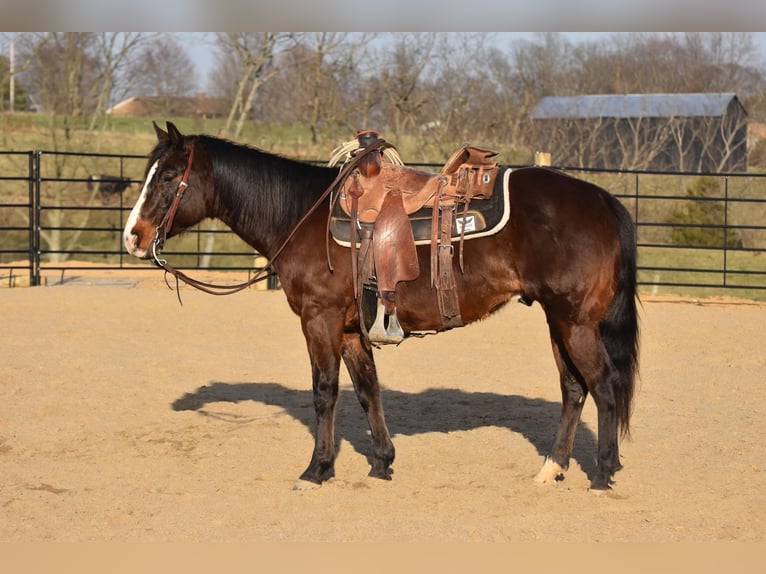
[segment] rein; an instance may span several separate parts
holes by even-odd
[[[367,155],[393,146],[382,138],[378,138],[366,147],[358,151],[343,167],[338,175],[301,219],[297,223],[264,266],[248,281],[232,285],[224,285],[209,283],[193,278],[173,267],[165,259],[161,259],[159,255],[175,218],[181,200],[188,186],[188,180],[192,166],[194,154],[194,145],[190,145],[190,151],[186,169],[182,178],[177,187],[176,194],[170,209],[156,229],[155,236],[151,245],[151,251],[153,262],[158,266],[175,277],[177,287],[179,280],[201,291],[214,295],[229,295],[243,290],[276,274],[269,270],[300,227],[336,187],[341,184]],[[180,302],[180,292],[176,289]]]

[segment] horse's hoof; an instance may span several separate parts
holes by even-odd
[[[596,492],[596,491],[607,492],[611,491],[614,483],[614,479],[612,477],[612,473],[604,472],[598,472],[595,477],[590,483],[590,490]]]
[[[382,470],[371,469],[368,475],[370,477],[388,481],[392,480],[393,469],[389,467]]]
[[[565,477],[564,473],[566,469],[551,459],[547,457],[543,466],[534,479],[535,482],[542,485],[548,485],[563,481]]]
[[[321,488],[322,484],[306,480],[300,479],[294,483],[292,490],[295,491],[312,491]]]
[[[592,480],[589,491],[595,494],[606,494],[612,492],[612,488],[611,485],[615,483],[611,476],[606,478],[602,477],[598,477]]]
[[[588,488],[588,492],[595,495],[600,496],[602,496],[608,494],[611,490],[612,489],[608,487],[606,488],[595,488],[591,486],[591,487]]]
[[[319,486],[324,482],[334,477],[335,475],[334,467],[333,463],[325,464],[316,464],[312,462],[306,470],[300,475],[299,480],[303,482],[313,483]]]

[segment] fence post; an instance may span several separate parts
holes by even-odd
[[[30,152],[28,174],[29,172],[29,202],[30,206],[29,219],[29,240],[30,278],[30,286],[39,286],[41,282],[40,271],[40,151]]]
[[[549,152],[535,151],[534,156],[534,166],[551,166],[551,153]]]
[[[729,237],[728,211],[729,207],[728,194],[728,187],[729,180],[728,175],[724,177],[724,222],[723,245],[723,287],[727,286],[728,241]]]

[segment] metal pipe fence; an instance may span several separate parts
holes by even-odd
[[[631,211],[635,223],[639,256],[639,283],[644,291],[703,295],[731,295],[766,300],[766,173],[751,173],[703,174],[691,172],[629,171],[561,168],[579,177],[598,183],[616,195]]]
[[[558,168],[604,187],[618,197],[632,213],[637,232],[639,255],[639,282],[643,291],[707,296],[731,294],[766,301],[766,174],[743,173],[721,174]],[[146,156],[42,151],[0,151],[0,281],[11,283],[20,276],[28,276],[29,285],[39,285],[43,272],[79,270],[154,270],[151,264],[138,262],[123,251],[122,231],[128,214],[139,193]],[[163,253],[180,270],[240,271],[250,275],[261,269],[263,258],[220,223],[206,222],[171,242]],[[433,164],[411,164],[416,167],[437,170],[442,166]]]

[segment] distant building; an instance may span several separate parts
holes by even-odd
[[[227,116],[230,108],[230,101],[220,98],[210,98],[201,93],[192,97],[134,96],[122,101],[108,109],[106,113],[117,116],[154,117],[160,116],[218,118]]]
[[[745,171],[747,167],[747,113],[734,93],[683,93],[668,94],[591,95],[543,98],[530,115],[534,130],[534,143],[539,150],[551,152],[554,164],[581,167],[719,172]]]

